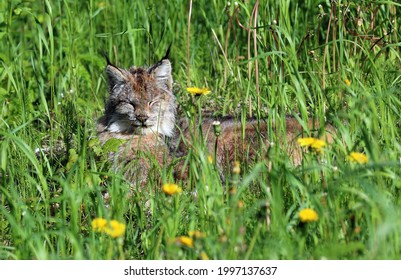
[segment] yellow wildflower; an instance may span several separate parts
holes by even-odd
[[[353,162],[359,163],[360,164],[364,164],[368,163],[368,158],[365,154],[356,152],[351,152],[349,156],[349,160]]]
[[[95,231],[99,232],[103,232],[109,235],[114,238],[119,237],[124,235],[125,231],[125,224],[119,222],[115,220],[111,220],[109,224],[106,219],[102,218],[95,218],[92,222],[92,229]]]
[[[314,143],[315,139],[316,138],[300,138],[299,137],[298,142],[301,147],[308,147],[312,145]]]
[[[182,191],[182,187],[181,189],[178,185],[171,183],[166,183],[168,184],[164,184],[162,188],[163,192],[167,195],[173,195],[177,193],[181,193]]]
[[[301,222],[306,223],[310,222],[314,222],[318,220],[318,215],[316,211],[312,209],[308,208],[304,208],[306,209],[302,209],[299,213],[299,218]]]
[[[210,90],[206,88],[190,87],[186,89],[188,90],[187,91],[192,94],[195,95],[206,95],[210,93],[211,92]]]
[[[207,159],[210,164],[213,164],[213,157],[210,155],[209,156],[208,154]]]
[[[188,232],[188,235],[193,238],[204,238],[206,235],[200,231],[198,230],[192,230]]]
[[[107,220],[103,218],[95,218],[91,223],[93,231],[102,232],[107,225]]]
[[[351,81],[349,79],[345,79],[344,82],[348,87],[351,85]]]
[[[299,137],[298,142],[301,147],[309,147],[313,149],[318,152],[321,152],[321,149],[326,146],[326,142],[324,140],[308,137],[310,138],[300,138]]]
[[[111,220],[109,225],[107,226],[109,227],[104,228],[104,232],[110,236],[114,238],[116,238],[124,235],[126,227],[125,224],[119,222],[115,220]]]
[[[186,236],[182,236],[180,237],[179,237],[177,241],[181,244],[191,248],[193,248],[193,239],[190,237]]]
[[[207,254],[203,251],[200,253],[201,260],[209,260],[209,258]]]

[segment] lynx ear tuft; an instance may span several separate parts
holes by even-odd
[[[167,59],[169,59],[170,51],[172,46],[172,42],[171,42],[167,50],[165,55],[162,59],[162,60]]]
[[[108,82],[110,93],[112,93],[112,89],[117,85],[122,84],[126,82],[128,78],[128,74],[126,70],[122,69],[119,68],[111,64],[108,64],[106,68],[106,73],[108,77]]]
[[[149,69],[149,73],[152,73],[155,77],[157,81],[161,86],[166,85],[169,90],[171,90],[172,86],[172,69],[170,61],[168,59],[164,59],[160,61],[160,62],[153,66]]]

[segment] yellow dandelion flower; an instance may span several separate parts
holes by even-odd
[[[364,164],[368,163],[368,158],[365,154],[356,152],[351,152],[348,158],[351,162],[355,162],[360,164]]]
[[[190,237],[186,236],[182,236],[180,237],[179,237],[177,241],[181,244],[191,248],[193,248],[193,239]]]
[[[348,87],[351,85],[351,81],[349,79],[345,79],[344,82]]]
[[[188,232],[189,237],[196,238],[204,238],[206,236],[205,233],[202,232],[198,230],[192,230]]]
[[[213,164],[213,157],[210,155],[207,156],[207,162],[208,160],[209,164]]]
[[[326,142],[323,140],[309,137],[307,138],[300,138],[299,137],[298,142],[301,147],[303,147],[311,148],[318,152],[321,152],[322,148],[326,146]]]
[[[312,209],[308,208],[304,208],[306,209],[302,209],[299,213],[299,218],[301,222],[306,223],[310,222],[314,222],[318,220],[318,215],[316,211]]]
[[[316,138],[299,138],[298,140],[298,144],[302,147],[309,147],[314,143],[315,139]]]
[[[311,147],[317,150],[321,150],[322,148],[326,146],[326,142],[325,141],[320,139],[316,139],[316,140],[312,145]]]
[[[173,195],[177,193],[181,193],[182,191],[182,187],[181,189],[178,185],[171,183],[166,183],[168,184],[164,184],[162,188],[163,192],[167,195]]]
[[[187,91],[192,94],[195,95],[206,95],[210,93],[211,92],[210,90],[206,88],[190,87],[186,89],[188,90]]]
[[[107,220],[103,218],[95,218],[91,223],[93,231],[101,232],[106,228],[107,224]]]
[[[200,253],[200,256],[201,260],[209,260],[209,258],[207,254],[203,251]]]
[[[107,226],[109,227],[104,228],[104,232],[110,236],[114,238],[120,237],[124,235],[126,227],[125,224],[119,222],[115,220],[111,220],[109,225]]]

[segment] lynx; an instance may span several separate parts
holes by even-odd
[[[170,61],[166,58],[148,68],[138,67],[133,66],[127,70],[114,65],[107,59],[106,73],[108,78],[108,89],[110,95],[105,107],[105,115],[98,121],[98,133],[100,141],[104,144],[111,139],[119,139],[127,141],[117,151],[111,155],[111,159],[118,164],[118,168],[124,167],[124,177],[131,182],[145,184],[154,158],[161,167],[165,167],[173,157],[184,157],[193,146],[191,142],[195,139],[201,139],[205,142],[210,154],[216,154],[216,162],[221,169],[228,167],[236,160],[241,159],[255,160],[260,154],[261,143],[265,148],[270,146],[268,139],[268,129],[265,123],[254,120],[248,120],[243,128],[240,122],[230,118],[220,121],[221,133],[218,140],[213,132],[213,118],[206,118],[202,123],[201,131],[197,131],[187,125],[185,121],[176,121],[177,102],[172,90],[172,70]],[[295,140],[302,134],[303,129],[295,118],[287,118],[285,139],[288,154],[296,165],[300,164],[302,157],[302,152]],[[177,178],[185,179],[187,170],[182,159],[175,168]],[[326,136],[327,142],[332,142],[332,135],[334,128],[326,126],[326,130],[330,132]],[[308,128],[319,127],[319,123],[308,120]],[[173,145],[167,145],[165,137],[172,138]],[[175,131],[176,125],[182,133],[178,135]]]
[[[118,151],[111,155],[111,159],[118,163],[119,168],[124,166],[124,176],[128,181],[144,184],[154,159],[156,159],[159,165],[164,165],[168,148],[164,138],[173,136],[176,112],[176,101],[172,91],[171,63],[166,57],[149,68],[136,67],[134,66],[126,70],[113,65],[107,57],[106,73],[108,78],[108,85],[109,97],[105,107],[105,115],[98,121],[98,135],[102,145],[111,139],[120,139],[126,142],[119,147]]]

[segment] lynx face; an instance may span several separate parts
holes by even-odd
[[[127,70],[119,68],[111,64],[107,65],[106,71],[108,78],[108,85],[110,96],[106,106],[106,111],[105,120],[106,130],[113,133],[120,133],[136,135],[146,135],[150,133],[155,133],[169,137],[173,136],[173,132],[175,123],[176,105],[175,97],[172,92],[172,86],[171,63],[167,58],[149,68],[132,67]]]

